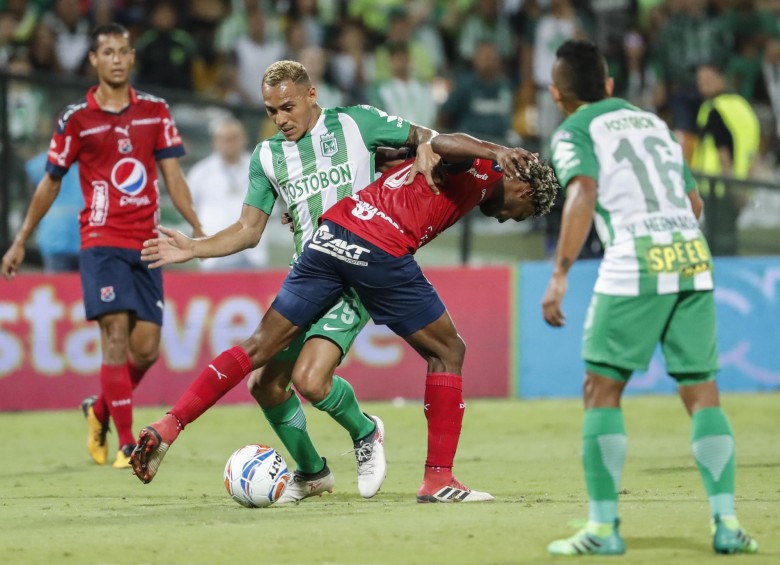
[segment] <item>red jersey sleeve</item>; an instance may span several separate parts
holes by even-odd
[[[73,107],[69,107],[64,110],[58,119],[57,126],[51,140],[49,148],[47,161],[46,170],[51,176],[58,178],[63,177],[72,164],[77,160],[80,149],[80,133],[77,129],[76,120],[72,119],[74,111]]]
[[[185,152],[183,144],[174,120],[170,114],[167,104],[160,104],[159,109],[160,125],[154,151],[154,156],[156,160],[160,160],[173,157],[180,157],[184,156]]]

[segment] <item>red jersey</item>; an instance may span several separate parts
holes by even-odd
[[[101,246],[141,249],[143,241],[155,235],[159,217],[159,194],[156,164],[157,160],[184,155],[184,148],[174,122],[163,99],[130,89],[130,105],[118,113],[102,110],[93,97],[97,87],[92,87],[82,101],[68,106],[62,112],[50,144],[46,170],[54,177],[61,177],[75,161],[79,162],[80,183],[86,204],[80,215],[82,249]]]
[[[423,175],[417,175],[412,184],[403,186],[414,160],[409,160],[397,166],[359,192],[338,202],[322,215],[322,219],[328,219],[350,231],[396,257],[415,252],[457,221],[491,194],[504,174],[491,160],[477,159],[473,162],[449,167],[447,180],[439,196],[432,193]]]

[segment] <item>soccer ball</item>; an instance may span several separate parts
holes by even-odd
[[[231,455],[227,462],[224,473],[224,484],[229,495],[237,502],[243,506],[251,508],[266,507],[277,501],[284,491],[292,476],[283,458],[274,448],[259,444],[252,444],[240,448]]]

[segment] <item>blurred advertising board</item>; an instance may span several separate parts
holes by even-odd
[[[717,377],[721,391],[753,391],[780,390],[780,357],[777,353],[780,346],[780,257],[766,258],[715,258],[717,329],[721,369]],[[576,262],[569,275],[567,295],[562,306],[567,319],[565,328],[552,328],[543,321],[540,304],[551,273],[551,262],[528,262],[519,266],[517,312],[519,326],[515,343],[518,354],[517,392],[521,397],[580,397],[584,368],[581,358],[582,328],[598,269],[598,260]],[[674,392],[675,382],[666,374],[664,361],[658,348],[646,372],[633,374],[627,392],[639,393]]]
[[[97,393],[100,358],[98,325],[84,320],[79,276],[69,274],[52,276],[24,275],[10,283],[2,282],[0,297],[0,410],[75,408],[86,395]],[[138,405],[172,405],[195,376],[215,355],[249,337],[272,301],[285,275],[285,271],[209,274],[179,271],[165,274],[166,297],[161,356],[135,394]],[[464,393],[466,397],[506,397],[509,393],[511,269],[507,268],[465,269],[426,269],[426,274],[439,292],[468,347],[464,372]],[[423,398],[426,363],[402,340],[385,327],[370,323],[362,332],[337,373],[352,382],[361,400]],[[248,402],[252,401],[243,383],[228,393],[222,402]]]

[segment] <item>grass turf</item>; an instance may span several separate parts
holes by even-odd
[[[389,474],[380,494],[366,501],[357,494],[354,457],[341,454],[352,447],[347,435],[325,416],[307,406],[310,432],[338,478],[335,493],[294,506],[251,510],[240,507],[225,494],[221,474],[228,454],[243,444],[258,442],[280,445],[254,406],[217,406],[185,431],[167,456],[155,481],[144,486],[127,471],[92,465],[84,446],[84,423],[79,411],[0,414],[4,439],[0,447],[0,562],[7,564],[219,564],[223,563],[360,564],[505,564],[570,563],[577,558],[550,558],[545,551],[550,540],[570,535],[585,519],[587,506],[579,458],[581,410],[579,401],[469,401],[455,474],[468,485],[495,494],[496,503],[420,505],[414,501],[425,455],[425,423],[420,404],[366,404],[364,408],[385,420]],[[620,562],[633,564],[780,563],[780,473],[779,394],[728,395],[722,400],[734,426],[737,444],[737,510],[743,524],[762,546],[760,555],[723,557],[712,554],[708,507],[689,447],[690,426],[679,401],[672,397],[630,397],[624,403],[630,448],[621,497],[622,533],[629,549]],[[136,428],[160,417],[163,409],[137,409]],[[110,462],[116,450],[116,437],[111,434]],[[586,558],[587,563],[601,563],[604,558]]]

